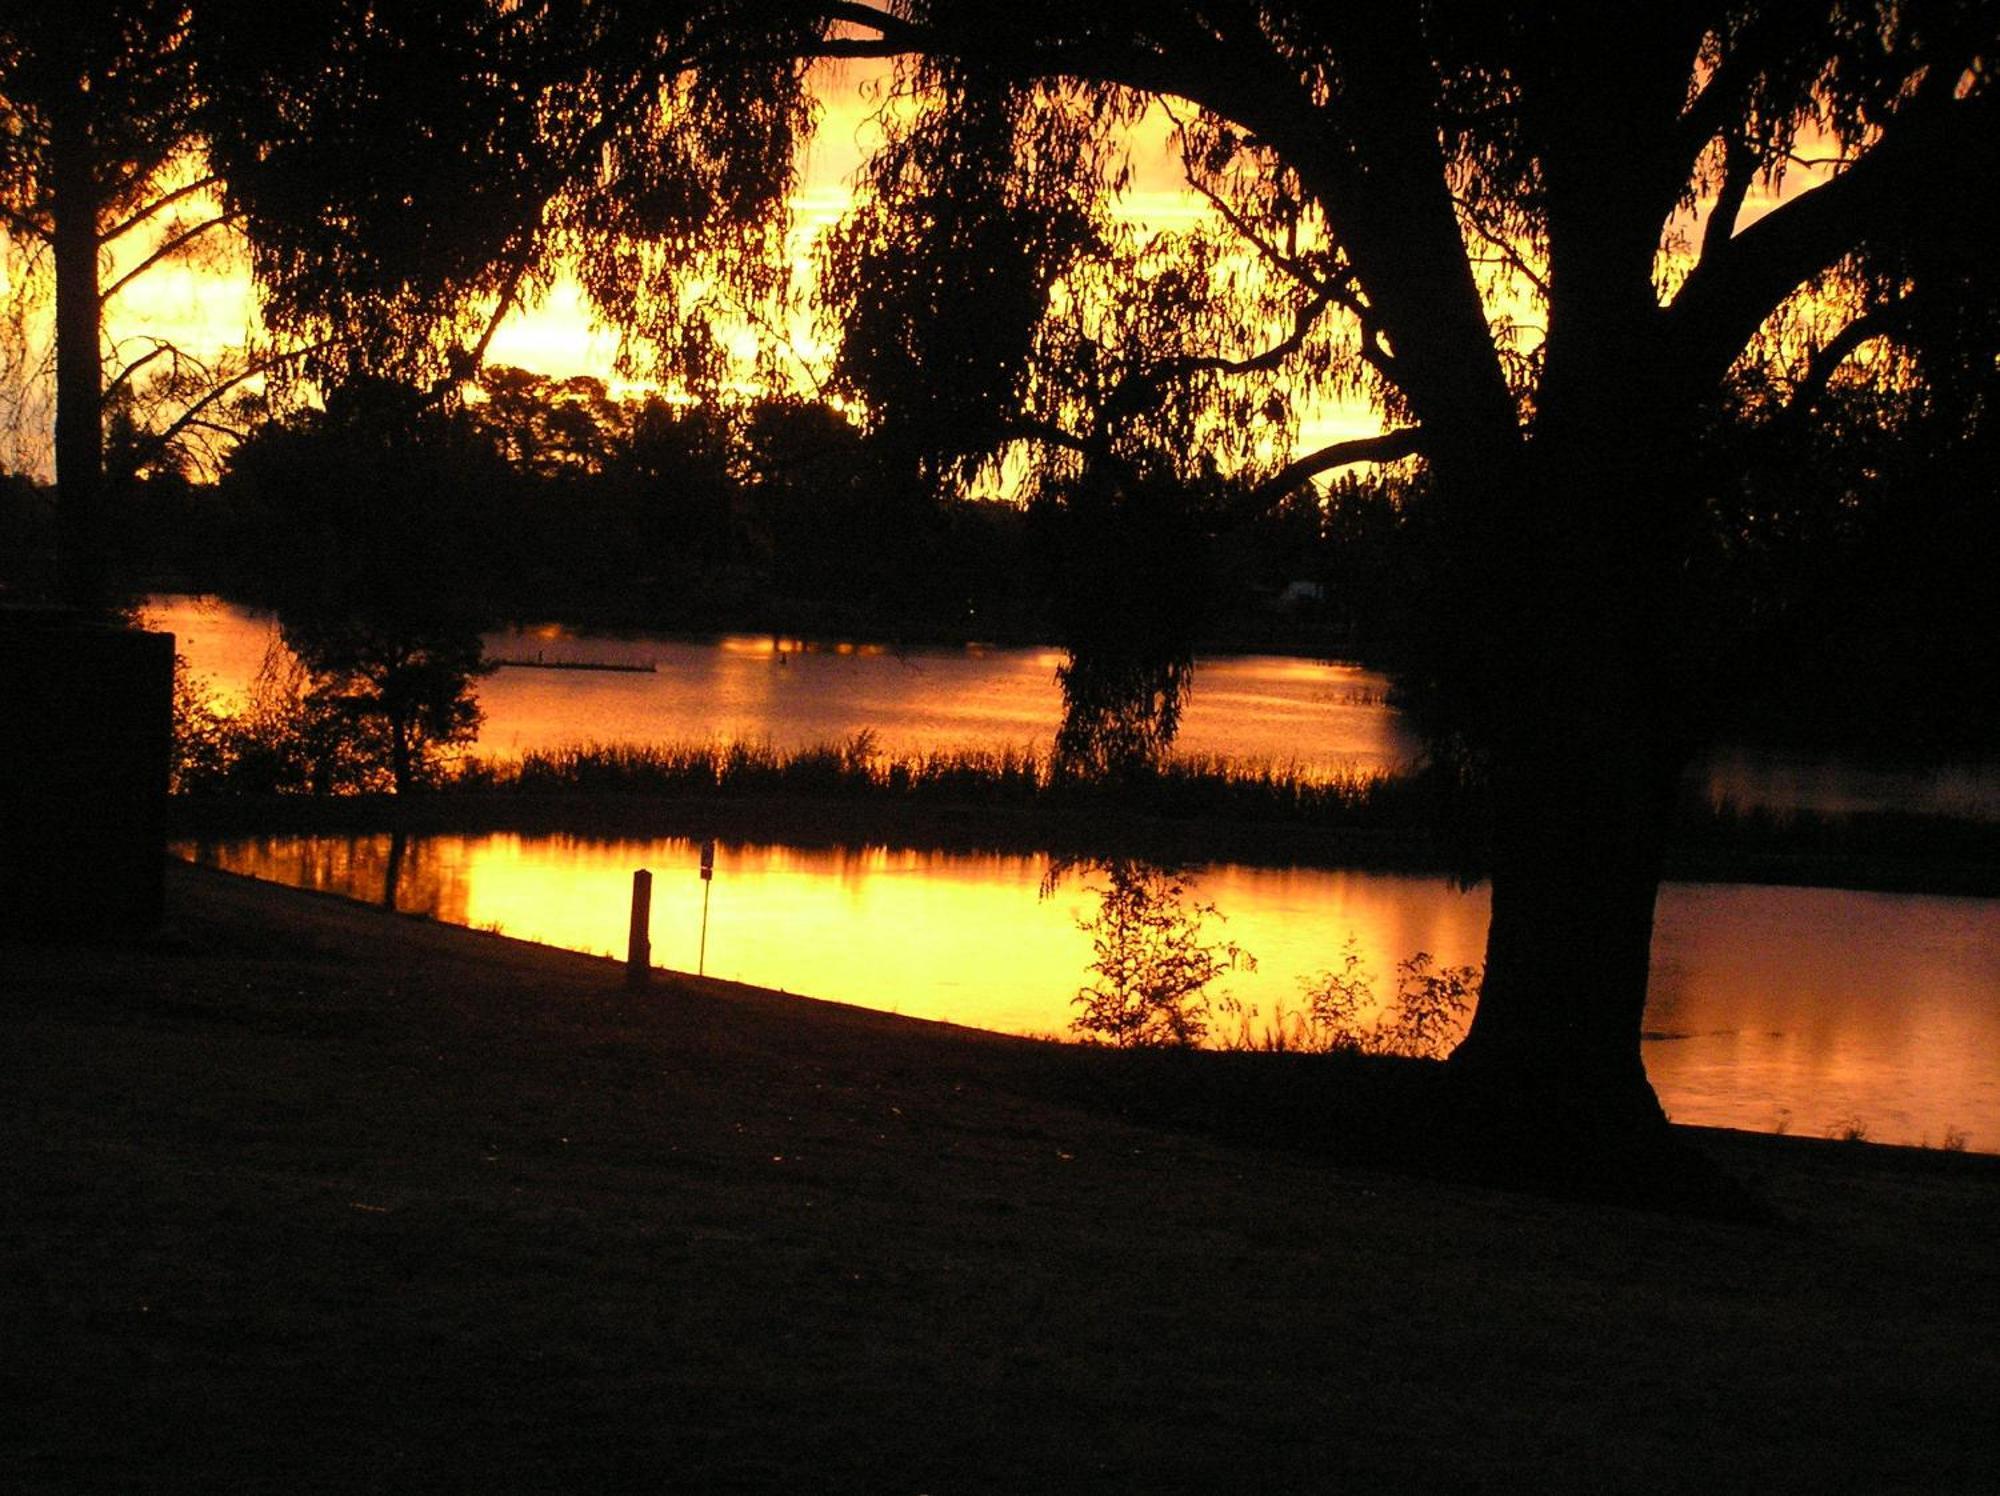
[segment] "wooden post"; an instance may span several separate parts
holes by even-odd
[[[703,883],[703,906],[697,975],[705,975],[705,955],[706,937],[709,909],[709,898],[712,885],[715,851],[714,839],[706,839],[700,848],[700,877]]]
[[[638,869],[633,873],[626,979],[626,985],[633,990],[643,990],[648,984],[650,972],[650,943],[649,934],[652,876],[648,869]]]

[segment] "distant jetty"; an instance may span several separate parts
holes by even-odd
[[[548,659],[539,655],[534,658],[496,658],[487,662],[497,668],[516,668],[629,673],[657,673],[657,662],[634,663],[563,659]]]

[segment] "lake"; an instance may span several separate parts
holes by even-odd
[[[897,651],[866,643],[811,646],[763,635],[711,638],[581,636],[550,628],[486,635],[488,658],[656,666],[652,672],[502,667],[475,686],[485,718],[475,751],[504,756],[586,742],[758,742],[783,749],[846,741],[866,731],[886,753],[1013,748],[1046,752],[1062,710],[1054,670],[1063,657],[1056,650],[977,647]],[[1178,748],[1184,754],[1288,765],[1309,776],[1394,768],[1415,758],[1419,745],[1398,714],[1384,705],[1389,679],[1357,666],[1276,656],[1249,656],[1200,661]],[[225,700],[241,700],[279,637],[274,618],[210,599],[177,596],[149,599],[145,613],[151,625],[176,633],[180,650]]]
[[[819,997],[1008,1032],[1062,1034],[1092,954],[1081,926],[1099,907],[1087,880],[1071,876],[1044,898],[1045,859],[859,847],[832,851],[723,843],[710,895],[703,949],[703,891],[694,843],[676,839],[625,842],[507,834],[410,838],[398,863],[397,907],[558,946],[622,956],[633,869],[654,871],[654,963]],[[2000,1150],[2000,907],[1991,901],[1757,886],[1669,884],[1661,893],[1646,1021],[1646,1066],[1669,1113],[1677,1122],[1818,1135],[1860,1126],[1875,1141],[1943,1144],[1954,1133],[1982,1152]],[[1480,962],[1488,907],[1485,893],[1431,878],[1355,872],[1222,866],[1200,872],[1191,894],[1217,910],[1206,935],[1240,944],[1258,963],[1218,983],[1264,1019],[1300,1005],[1299,981],[1339,962],[1349,937],[1384,992],[1399,960],[1424,950],[1445,966]],[[185,857],[240,873],[380,902],[392,856],[389,836],[258,837],[178,848]]]
[[[1800,889],[1669,885],[1661,898],[1647,1026],[1647,1065],[1672,1116],[1686,1122],[1817,1133],[1858,1123],[1881,1141],[1941,1141],[1949,1128],[2000,1151],[2000,904]],[[489,657],[654,665],[652,672],[503,668],[478,683],[486,720],[476,749],[497,756],[580,742],[756,741],[787,749],[871,733],[882,751],[1047,747],[1060,712],[1053,650],[975,648],[897,652],[860,644],[809,648],[764,636],[604,638],[547,629],[488,635]],[[1091,953],[1078,922],[1096,903],[1077,879],[1041,899],[1042,860],[862,848],[837,851],[730,845],[712,892],[706,966],[712,975],[1012,1032],[1062,1033]],[[698,961],[700,886],[689,844],[492,836],[416,839],[400,863],[399,904],[449,920],[579,949],[621,952],[631,870],[646,865],[659,875],[653,949],[660,964],[688,968]],[[1250,950],[1260,966],[1225,983],[1266,1022],[1280,1008],[1298,1009],[1300,978],[1337,963],[1350,932],[1383,991],[1399,961],[1422,949],[1449,966],[1481,960],[1487,901],[1434,879],[1343,872],[1217,867],[1202,873],[1195,895],[1226,918],[1211,933]],[[1179,751],[1324,775],[1391,768],[1412,759],[1419,745],[1385,698],[1387,678],[1354,666],[1277,656],[1200,660]],[[2000,820],[2000,776],[1977,764],[1918,773],[1724,750],[1703,770],[1711,797],[1771,808],[1928,810]],[[271,618],[209,599],[154,598],[147,611],[225,700],[247,692],[278,636]],[[386,837],[247,841],[200,849],[201,860],[281,881],[379,900],[390,857]]]
[[[808,646],[763,635],[710,638],[586,636],[554,627],[486,635],[487,657],[655,666],[651,672],[502,667],[476,684],[485,720],[474,751],[499,757],[587,742],[757,742],[783,749],[847,741],[865,730],[883,752],[1048,748],[1062,711],[1054,650],[969,648],[895,651],[867,643]],[[1421,744],[1387,700],[1388,677],[1351,664],[1278,656],[1227,656],[1198,660],[1177,752],[1289,768],[1308,778],[1393,769],[1416,758]],[[2000,822],[2000,772],[1991,764],[1948,764],[1924,770],[1866,768],[1830,758],[1724,748],[1698,770],[1710,799],[1782,812],[1800,808],[1835,814],[1874,809],[1952,814]],[[279,637],[272,616],[209,598],[175,595],[148,599],[147,621],[176,635],[180,652],[225,702],[242,700]]]

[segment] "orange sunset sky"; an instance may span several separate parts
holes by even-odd
[[[236,246],[222,244],[200,259],[156,266],[119,293],[107,308],[106,331],[114,371],[163,340],[205,361],[243,344],[256,325],[255,301],[244,260]],[[800,184],[793,197],[795,263],[804,271],[814,238],[842,215],[851,199],[850,185],[875,133],[870,121],[873,88],[882,81],[884,64],[827,65],[819,75],[820,127],[801,164]],[[557,377],[589,373],[612,381],[618,335],[594,319],[576,282],[565,277],[538,303],[508,317],[492,342],[488,360]],[[1133,135],[1134,182],[1122,209],[1141,224],[1163,229],[1186,223],[1208,211],[1182,182],[1163,110],[1157,110]],[[50,413],[47,391],[30,378],[14,399],[18,409],[11,430],[0,430],[0,465],[47,475]],[[1302,449],[1381,430],[1380,418],[1363,404],[1330,402],[1308,414],[1301,433]],[[1494,310],[1532,328],[1540,319],[1523,286],[1494,290]],[[44,366],[40,384],[46,387],[51,319],[42,314],[28,323],[25,368]],[[809,365],[828,356],[803,316],[789,330],[793,352]],[[0,240],[0,293],[15,285],[26,264],[16,247]],[[112,257],[109,280],[143,257],[150,245],[127,243]],[[1744,223],[1751,221],[1782,195],[1762,188],[1745,207]],[[1809,173],[1798,172],[1783,185],[1790,191],[1809,185]],[[745,328],[739,335],[741,353],[754,349],[755,335]],[[1690,216],[1684,232],[1698,226],[1699,212]]]

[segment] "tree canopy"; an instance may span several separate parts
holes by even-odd
[[[1355,459],[1420,456],[1430,488],[1430,597],[1444,619],[1426,670],[1495,794],[1493,921],[1481,1008],[1454,1065],[1539,1106],[1587,1095],[1589,1118],[1658,1119],[1637,1051],[1666,806],[1739,664],[1783,632],[1800,537],[1872,521],[1858,487],[1768,503],[1743,433],[1854,415],[1871,389],[1878,426],[1944,449],[1990,438],[1997,300],[1982,229],[2000,184],[1994,8],[1983,0],[1838,0],[1613,6],[1573,3],[1269,4],[1214,0],[825,3],[456,4],[330,7],[311,23],[249,6],[220,9],[234,132],[218,139],[276,319],[302,332],[365,326],[351,356],[458,371],[490,314],[570,255],[597,306],[692,378],[719,368],[703,315],[785,285],[780,219],[795,139],[811,118],[804,67],[830,56],[900,58],[853,215],[822,246],[819,281],[841,340],[832,381],[931,478],[956,482],[1006,460],[1050,503],[1141,512],[1220,475],[1252,506]],[[1149,230],[1112,207],[1134,180],[1130,130],[1162,119],[1206,218]],[[1339,391],[1365,394],[1387,418],[1380,436],[1298,451],[1302,409]],[[1171,715],[1175,662],[1139,653],[1133,703]]]

